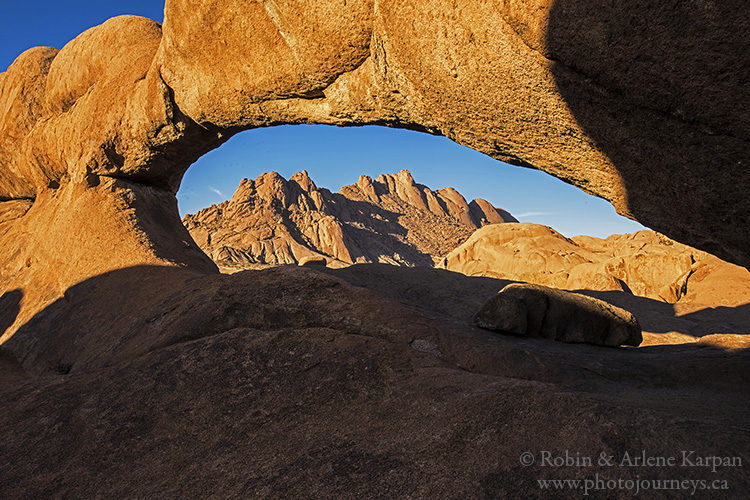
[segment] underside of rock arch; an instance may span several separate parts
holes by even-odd
[[[23,53],[0,79],[0,292],[21,288],[26,295],[16,322],[18,326],[77,282],[113,269],[144,264],[180,264],[202,272],[216,269],[181,226],[174,196],[186,169],[200,156],[242,130],[281,124],[388,125],[439,134],[505,162],[543,170],[611,202],[618,211],[676,239],[743,265],[750,266],[750,202],[747,196],[750,122],[747,100],[749,13],[730,4],[626,1],[602,7],[585,0],[486,1],[364,0],[219,2],[214,0],[166,0],[164,25],[133,16],[116,17],[80,35],[62,49],[36,48]]]
[[[37,48],[24,52],[0,78],[0,335],[0,494],[3,498],[132,496],[323,497],[527,497],[552,478],[623,480],[718,484],[724,497],[750,490],[750,478],[737,463],[750,445],[748,393],[747,299],[692,310],[623,292],[585,292],[638,313],[643,331],[681,343],[629,349],[500,336],[471,326],[471,315],[509,281],[426,268],[371,264],[335,270],[291,266],[221,275],[180,223],[175,196],[185,170],[199,157],[242,130],[279,124],[389,125],[443,135],[500,160],[545,171],[610,201],[618,211],[674,238],[750,267],[748,179],[750,11],[738,2],[543,0],[166,0],[164,25],[139,17],[118,17],[87,31],[61,49]],[[641,456],[655,458],[705,457],[714,467],[554,466],[538,462],[545,456]],[[720,272],[715,281],[724,299],[731,286]],[[745,298],[747,277],[736,285]],[[611,487],[610,496],[629,495]]]

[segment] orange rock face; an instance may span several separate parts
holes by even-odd
[[[77,219],[64,220],[57,191],[81,193],[99,185],[101,177],[120,180],[164,191],[163,202],[152,208],[166,230],[128,234],[128,245],[143,245],[144,263],[155,257],[181,263],[192,259],[173,244],[174,255],[153,255],[152,249],[171,246],[159,240],[178,230],[179,218],[170,199],[187,168],[197,158],[242,129],[286,123],[321,123],[341,125],[383,124],[440,134],[498,159],[540,169],[611,201],[618,211],[676,239],[748,266],[748,160],[749,112],[735,101],[744,92],[747,45],[746,15],[727,5],[683,4],[673,10],[662,5],[627,1],[599,9],[582,0],[458,3],[451,1],[290,1],[225,3],[208,0],[167,0],[164,25],[133,16],[117,17],[87,31],[61,49],[36,48],[23,53],[0,78],[0,200],[35,200],[35,212],[58,213],[56,224],[75,230]],[[57,255],[67,251],[52,241],[24,235],[23,247],[37,246],[37,255]],[[107,214],[119,204],[113,195],[101,213],[92,204],[87,219],[111,220]],[[90,267],[88,276],[120,266],[114,253],[108,265]],[[62,284],[72,285],[80,275],[57,273]],[[32,278],[20,278],[6,286],[19,287]],[[196,247],[189,242],[182,246],[189,255]],[[14,257],[2,252],[0,266]],[[0,268],[5,284],[11,270]],[[97,242],[97,228],[86,239]]]
[[[485,276],[522,281],[566,289],[607,290],[627,291],[636,295],[673,303],[688,301],[704,305],[721,306],[734,306],[750,303],[750,272],[743,268],[722,261],[706,253],[673,241],[653,231],[640,231],[634,234],[616,235],[603,239],[586,236],[566,238],[549,227],[535,224],[523,223],[511,225],[491,225],[478,230],[465,242],[440,261],[438,267],[472,276]]]
[[[537,490],[539,478],[564,478],[570,468],[521,467],[516,460],[526,451],[567,450],[596,455],[644,449],[679,454],[675,447],[737,457],[750,447],[748,407],[748,349],[720,350],[713,346],[737,347],[747,332],[747,305],[684,310],[694,302],[670,304],[617,291],[590,292],[635,313],[648,335],[704,337],[690,346],[619,350],[503,338],[473,328],[456,311],[475,310],[501,286],[498,279],[468,277],[438,269],[364,265],[332,270],[377,293],[299,266],[221,276],[180,222],[174,195],[189,164],[242,129],[281,124],[388,125],[439,134],[497,159],[545,171],[610,201],[617,210],[671,237],[746,266],[750,265],[749,122],[747,105],[748,11],[730,2],[382,0],[277,0],[269,1],[166,0],[164,25],[132,16],[117,17],[87,31],[61,49],[37,48],[24,52],[0,78],[0,327],[5,330],[0,351],[0,496],[275,497],[521,497]],[[480,203],[466,211],[453,191],[430,194],[406,183],[394,193],[415,209],[460,214],[463,224],[486,212]],[[722,289],[710,276],[728,280],[735,269],[708,261],[688,278],[687,294]],[[750,490],[747,472],[737,467],[720,470],[734,492]],[[379,196],[376,183],[363,180],[361,196]],[[711,481],[718,475],[703,467],[689,478]],[[676,471],[659,467],[653,478],[674,481]],[[621,469],[622,480],[645,478],[641,470]],[[744,287],[731,285],[728,293],[740,302]],[[334,241],[335,225],[316,236]],[[616,265],[617,276],[630,276],[632,267]]]
[[[335,194],[324,188],[318,188],[305,171],[293,175],[288,182],[276,173],[263,174],[254,180],[244,179],[230,200],[185,217],[183,221],[198,245],[222,268],[235,270],[260,265],[290,264],[313,258],[322,258],[334,267],[356,263],[379,262],[408,266],[423,265],[432,266],[436,259],[446,254],[467,238],[477,228],[491,222],[518,222],[508,212],[494,207],[484,200],[474,200],[469,203],[451,187],[435,191],[416,183],[408,171],[403,170],[396,175],[381,175],[375,180],[362,175],[356,184],[344,187]]]

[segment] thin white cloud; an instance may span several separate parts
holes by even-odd
[[[191,198],[196,194],[195,191],[189,189],[185,190],[186,189],[180,189],[176,195],[177,199],[187,199]]]
[[[213,192],[222,197],[224,197],[224,194],[219,190],[213,187],[210,187],[209,185],[208,189]]]
[[[557,215],[557,212],[523,212],[525,213],[517,214],[517,217],[527,217],[542,216]]]

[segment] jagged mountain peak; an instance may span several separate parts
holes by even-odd
[[[183,221],[197,243],[222,267],[236,267],[296,263],[303,259],[324,257],[330,265],[343,265],[359,262],[382,262],[408,266],[431,265],[469,237],[474,230],[486,224],[517,221],[508,212],[494,207],[485,200],[473,200],[469,203],[452,187],[436,191],[417,183],[410,172],[404,169],[395,174],[381,174],[374,180],[368,175],[361,175],[355,184],[344,186],[337,194],[318,187],[304,169],[287,179],[276,172],[263,173],[254,179],[243,179],[230,200],[186,216]]]
[[[455,188],[447,187],[433,191],[424,185],[416,183],[411,173],[404,169],[395,174],[381,174],[374,180],[365,175],[360,176],[356,184],[343,187],[340,192],[346,196],[362,198],[374,203],[381,203],[381,196],[390,195],[418,209],[427,211],[437,216],[445,216],[453,218],[466,225],[475,229],[487,224],[518,221],[509,212],[495,207],[487,201],[482,199],[475,199],[468,204],[463,196]]]

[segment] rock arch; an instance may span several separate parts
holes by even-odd
[[[194,160],[241,130],[278,124],[317,123],[340,125],[384,124],[442,135],[501,160],[543,170],[611,202],[618,211],[670,236],[746,266],[750,264],[748,224],[748,108],[740,92],[747,83],[748,12],[740,8],[725,16],[711,3],[683,4],[679,21],[669,21],[661,3],[628,1],[633,12],[626,30],[610,16],[586,17],[586,0],[487,1],[409,0],[272,0],[224,3],[213,0],[166,0],[164,25],[133,16],[117,17],[80,35],[62,49],[36,48],[23,53],[0,79],[0,291],[24,289],[25,293],[17,326],[80,280],[117,268],[141,264],[179,264],[201,271],[215,270],[180,224],[174,196],[184,172]],[[638,68],[624,72],[618,64],[643,64],[654,76],[663,65],[666,77],[638,80]],[[703,58],[700,46],[718,63],[700,69],[697,80],[689,78]],[[687,29],[680,39],[675,22],[702,22],[705,29]],[[588,22],[585,40],[566,24],[578,19]],[[668,31],[647,31],[653,22],[666,24]],[[592,42],[600,50],[590,62]]]

